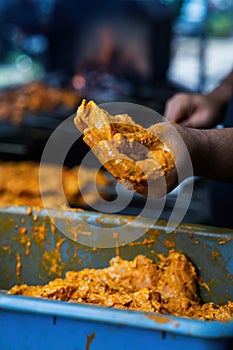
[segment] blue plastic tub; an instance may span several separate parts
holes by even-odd
[[[147,348],[159,350],[206,349],[232,349],[233,341],[233,320],[226,322],[195,320],[163,315],[113,309],[95,306],[7,295],[0,293],[0,350],[50,349],[95,350],[143,349]],[[108,260],[116,254],[116,249],[96,249],[75,243],[58,231],[55,232],[54,227],[45,210],[39,211],[33,210],[32,214],[28,215],[28,208],[20,207],[12,207],[0,210],[0,288],[6,290],[16,283],[41,284],[63,274],[68,270],[90,267],[102,267],[108,265]],[[124,258],[131,259],[138,254],[143,254],[157,261],[157,253],[167,253],[171,246],[186,253],[199,271],[200,275],[210,288],[209,292],[204,288],[199,291],[204,301],[223,303],[230,299],[233,300],[233,232],[229,230],[195,225],[181,225],[172,233],[165,233],[165,223],[161,222],[151,228],[151,220],[142,219],[136,227],[132,225],[130,229],[137,231],[141,226],[142,231],[148,227],[147,233],[138,240],[136,244],[119,247],[120,255]],[[99,226],[110,227],[116,225],[119,219],[124,222],[133,218],[105,215],[96,213],[65,211],[52,211],[53,221],[62,221],[67,225],[76,225],[82,230],[82,222],[87,221]],[[57,270],[53,269],[47,256],[57,259]],[[27,229],[23,235],[19,232],[22,227]],[[21,269],[16,267],[20,260]]]

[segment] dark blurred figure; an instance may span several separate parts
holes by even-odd
[[[50,47],[49,51],[50,59],[49,70],[65,75],[71,80],[74,75],[73,84],[76,89],[84,92],[89,91],[94,95],[97,87],[108,90],[108,94],[103,95],[101,99],[108,99],[111,89],[127,95],[145,95],[144,86],[149,84],[153,88],[167,83],[167,71],[170,60],[170,47],[172,32],[172,25],[176,11],[177,5],[169,5],[164,1],[140,1],[104,0],[100,2],[96,0],[89,0],[82,2],[71,0],[57,0],[55,5],[48,32]],[[164,100],[169,97],[165,95]],[[173,90],[170,95],[176,91]]]
[[[101,40],[99,31],[104,27],[112,31],[112,46],[117,45],[112,50],[112,56],[120,55],[124,55],[129,44],[137,45],[137,37],[139,40],[139,45],[142,45],[140,38],[140,32],[135,35],[133,31],[139,29],[142,31],[143,38],[147,45],[146,50],[150,52],[149,64],[153,66],[154,76],[150,74],[150,79],[156,78],[163,79],[165,78],[170,58],[170,46],[172,22],[174,13],[168,5],[164,5],[159,1],[134,1],[104,0],[100,2],[96,0],[88,0],[84,2],[80,2],[75,0],[57,0],[56,3],[50,25],[50,42],[51,68],[56,70],[65,69],[70,72],[74,72],[78,63],[80,63],[80,57],[84,56],[83,51],[87,53],[89,49],[93,47],[92,51],[93,55],[92,60],[98,59],[98,52],[101,48],[101,42],[96,42]],[[144,45],[138,48],[139,53],[144,54],[145,48],[145,42]],[[134,57],[135,61],[141,57]],[[85,41],[87,36],[89,41]],[[125,47],[122,45],[125,41]],[[122,51],[116,53],[116,50]]]
[[[39,58],[48,73],[52,74],[67,84],[71,84],[86,97],[92,96],[98,102],[131,97],[135,98],[135,102],[147,104],[146,101],[157,100],[161,102],[156,109],[162,112],[161,107],[166,100],[177,91],[167,80],[167,71],[170,61],[170,47],[173,21],[176,14],[178,1],[154,0],[143,1],[113,0],[88,0],[84,1],[72,0],[10,0],[5,2],[1,10],[0,37],[1,52],[2,58],[12,44],[32,57]]]

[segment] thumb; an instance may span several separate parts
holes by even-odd
[[[169,121],[174,122],[179,122],[187,116],[187,106],[186,99],[179,96],[175,96],[167,102],[165,107],[164,114],[165,118]]]
[[[183,126],[193,128],[201,128],[206,126],[205,119],[205,115],[199,112],[195,112],[197,113],[194,113],[188,118],[180,122],[182,123],[179,123]]]

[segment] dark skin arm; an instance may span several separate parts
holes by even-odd
[[[154,181],[152,185],[155,189],[153,196],[160,197],[173,190],[181,182],[186,178],[194,175],[211,179],[233,182],[233,128],[215,129],[209,129],[203,130],[185,127],[174,123],[161,123],[150,126],[149,130],[155,133],[161,141],[163,143],[169,148],[175,162],[175,166],[168,175],[166,179],[166,186],[161,182]]]
[[[193,166],[194,175],[214,179],[233,182],[233,128],[202,130],[188,128],[177,125],[175,129],[179,132],[185,143],[189,152]]]

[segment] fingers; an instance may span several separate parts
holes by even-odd
[[[181,122],[181,121],[189,116],[191,101],[191,95],[189,94],[177,94],[170,98],[167,102],[165,108],[164,115],[167,119],[168,121],[175,122]]]
[[[215,120],[212,113],[210,109],[204,105],[202,105],[198,107],[200,108],[196,108],[190,116],[190,117],[184,120],[182,120],[180,124],[183,126],[189,127],[192,128],[209,128],[214,126],[215,122]]]
[[[93,150],[100,161],[110,173],[124,185],[126,189],[132,190],[146,196],[158,198],[165,196],[168,188],[166,181],[165,171],[160,163],[161,159],[157,158],[155,154],[152,158],[136,161],[119,152],[109,140],[104,140],[99,142],[97,146]]]
[[[202,113],[196,112],[198,113],[193,113],[190,117],[181,121],[180,124],[183,126],[193,128],[200,128],[205,127],[205,118],[202,117]]]
[[[183,126],[195,128],[209,128],[215,126],[219,119],[221,119],[219,116],[218,107],[215,100],[208,95],[194,94],[177,94],[167,101],[164,114],[167,120],[173,122],[179,123]]]

